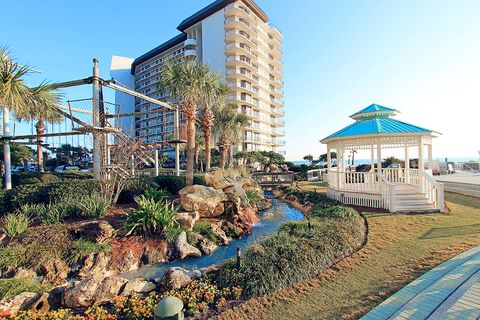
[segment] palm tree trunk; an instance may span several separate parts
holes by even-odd
[[[195,124],[197,117],[197,107],[193,101],[186,101],[184,109],[187,125],[187,166],[185,176],[186,174],[186,185],[188,186],[193,185],[194,158],[195,148],[195,139],[196,129]]]
[[[229,166],[233,167],[234,163],[234,150],[233,150],[234,148],[232,144],[229,148],[230,153],[229,156],[230,157],[229,162]]]
[[[219,144],[220,154],[220,166],[222,170],[225,169],[225,166],[227,158],[227,154],[228,142],[227,142],[225,137],[222,137]]]
[[[215,119],[214,114],[211,108],[212,107],[207,106],[204,113],[202,120],[202,126],[204,134],[205,142],[205,172],[206,172],[210,171],[211,165],[211,134],[212,128],[214,124]]]
[[[203,128],[204,132],[205,142],[205,172],[209,172],[210,171],[211,163],[211,128]]]
[[[40,143],[43,143],[43,138],[39,137],[37,137],[37,154],[38,172],[44,172],[43,157],[43,148]],[[36,131],[37,135],[39,135],[43,134],[45,130],[45,126],[43,120],[38,120],[36,126]]]

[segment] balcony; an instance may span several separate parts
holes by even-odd
[[[193,49],[188,49],[190,50],[185,50],[184,52],[184,56],[187,57],[192,56],[196,57],[197,55],[197,51]]]
[[[251,23],[256,23],[256,17],[251,13],[249,9],[244,6],[237,3],[233,3],[228,5],[225,7],[225,15],[228,17],[233,16],[237,16],[248,17]]]
[[[195,39],[186,39],[184,42],[184,46],[197,46],[197,40]]]
[[[243,71],[240,69],[234,68],[236,69],[231,69],[227,70],[227,79],[232,80],[242,79],[245,80],[256,82],[258,82],[258,79],[255,79],[250,71]]]
[[[234,29],[233,29],[226,32],[226,38],[225,38],[227,42],[237,41],[238,42],[246,42],[252,44],[249,46],[256,48],[257,46],[257,42],[253,40],[251,36],[246,32],[242,30]]]
[[[231,42],[226,45],[226,54],[229,55],[236,55],[243,54],[250,58],[251,59],[256,59],[258,56],[251,48],[244,44],[243,43]]]
[[[246,59],[241,57],[242,56],[231,56],[226,59],[227,63],[227,66],[237,66],[238,64],[242,64],[249,67],[250,68],[254,71],[256,71],[258,70],[258,66],[254,66],[250,59]]]
[[[240,29],[245,28],[250,31],[256,34],[257,32],[256,28],[249,22],[244,18],[237,16],[229,16],[225,21],[225,28],[227,29],[236,28]]]

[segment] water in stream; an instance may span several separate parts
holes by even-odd
[[[272,208],[266,210],[259,213],[260,218],[260,222],[254,226],[252,234],[237,240],[232,240],[229,245],[218,247],[212,254],[203,256],[198,258],[187,258],[181,261],[178,260],[168,263],[157,264],[143,267],[136,271],[123,275],[128,278],[140,277],[149,278],[160,278],[170,267],[180,267],[189,270],[193,270],[206,267],[215,264],[219,264],[225,260],[235,256],[238,247],[243,253],[251,244],[262,241],[277,232],[281,225],[288,221],[304,219],[301,211],[290,206],[282,200],[276,199],[272,199]]]

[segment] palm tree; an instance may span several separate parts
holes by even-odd
[[[205,64],[198,63],[194,60],[190,59],[183,59],[180,63],[174,64],[167,63],[162,74],[162,87],[168,91],[172,99],[178,100],[185,115],[187,126],[187,157],[186,180],[186,185],[193,185],[194,156],[195,154],[195,137],[198,105],[205,101],[206,93],[214,86],[211,84],[218,80],[214,73],[212,73],[209,66]]]
[[[215,110],[215,129],[218,136],[218,145],[220,153],[220,166],[223,170],[225,167],[227,156],[227,152],[229,147],[237,143],[245,127],[248,123],[248,119],[246,115],[237,111],[236,105],[232,104],[225,104]]]
[[[201,123],[204,134],[205,146],[205,170],[207,173],[210,169],[211,163],[211,134],[215,121],[214,104],[220,105],[224,103],[225,97],[229,90],[228,86],[220,82],[220,79],[218,75],[214,75],[211,82],[209,86],[205,92],[204,101],[204,110],[202,119]]]
[[[10,137],[10,112],[16,115],[20,113],[24,114],[31,110],[33,98],[31,91],[24,82],[24,76],[29,74],[33,71],[27,66],[19,65],[13,58],[9,57],[6,48],[0,48],[0,106],[3,112],[3,137]],[[3,142],[4,156],[5,188],[11,190],[11,178],[10,145],[8,138]]]
[[[35,126],[37,135],[45,134],[45,122],[55,123],[63,120],[63,115],[59,112],[61,95],[56,92],[50,84],[42,83],[41,85],[35,88],[31,89],[33,98],[33,108],[25,114],[19,113],[17,116],[22,119],[33,121],[36,120],[37,122]],[[44,141],[43,137],[37,137],[37,152],[38,172],[44,172],[43,157],[43,149],[42,144]]]
[[[197,130],[196,132],[195,141],[195,164],[198,171],[199,165],[199,158],[200,152],[204,149],[205,145],[205,140],[204,133],[201,131]]]

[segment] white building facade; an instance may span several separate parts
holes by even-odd
[[[268,16],[251,0],[218,0],[181,22],[177,29],[182,33],[134,60],[130,67],[130,75],[137,91],[153,98],[168,101],[168,93],[162,91],[159,85],[164,61],[176,62],[187,56],[194,57],[201,62],[209,64],[214,71],[219,73],[230,88],[228,100],[238,106],[238,111],[246,114],[249,119],[249,124],[244,133],[242,142],[238,145],[237,150],[246,151],[274,151],[285,154],[282,148],[285,144],[283,89],[282,36],[278,29],[270,26]],[[166,141],[174,128],[173,112],[158,112],[146,114],[121,122],[122,127],[134,128],[134,134],[146,143]],[[134,102],[116,101],[121,106],[121,112],[145,112],[157,107],[138,99]]]

